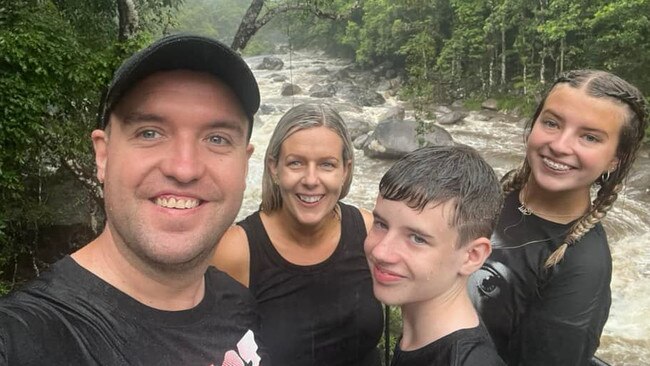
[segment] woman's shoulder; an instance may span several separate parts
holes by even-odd
[[[211,264],[226,273],[245,286],[248,286],[249,280],[250,258],[250,252],[247,235],[244,229],[239,225],[232,225],[224,234],[217,245],[212,259]]]
[[[373,217],[372,212],[364,208],[355,205],[349,204],[339,201],[339,205],[341,209],[342,214],[344,218],[348,215],[351,215],[350,219],[354,220],[355,216],[358,220],[359,216],[363,221],[363,226],[365,227],[365,231],[368,232],[372,226],[374,218]]]

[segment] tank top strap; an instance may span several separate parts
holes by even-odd
[[[366,236],[366,229],[362,214],[358,208],[354,206],[339,202],[339,206],[341,210],[341,238],[343,238],[342,243],[354,243],[359,241],[354,239],[360,239],[362,244]]]

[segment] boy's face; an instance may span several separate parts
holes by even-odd
[[[413,303],[445,301],[446,295],[454,296],[457,291],[467,291],[460,270],[466,259],[466,249],[457,247],[458,234],[456,229],[448,226],[454,211],[453,202],[449,201],[442,204],[429,203],[423,211],[415,210],[407,206],[406,202],[387,200],[379,196],[373,213],[374,223],[365,241],[364,248],[372,275],[374,293],[378,300],[389,305],[404,305]]]

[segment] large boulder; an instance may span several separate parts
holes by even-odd
[[[485,109],[490,110],[496,111],[498,108],[497,101],[494,99],[491,98],[486,100],[481,104],[481,108]]]
[[[284,96],[290,96],[302,93],[302,89],[297,85],[290,83],[284,83],[281,90],[281,95]]]
[[[344,86],[342,89],[338,89],[338,95],[344,99],[355,103],[361,106],[375,106],[380,105],[385,103],[385,100],[382,95],[372,90],[366,89],[358,86],[352,85]]]
[[[424,146],[439,145],[448,146],[454,144],[453,139],[449,133],[441,127],[430,124],[426,126],[426,132],[419,136],[416,134],[417,122],[412,120],[404,121],[391,121],[378,124],[376,128],[364,143],[363,150],[365,155],[372,158],[387,159],[397,159],[412,151]]]
[[[341,113],[341,115],[346,124],[349,134],[352,140],[354,140],[359,136],[367,134],[371,129],[370,123],[361,117],[348,113]]]
[[[336,88],[335,86],[330,84],[326,85],[319,84],[315,84],[310,87],[309,91],[309,95],[312,97],[317,98],[328,98],[333,96],[336,92]]]
[[[443,125],[447,125],[454,124],[462,120],[468,115],[466,112],[458,111],[453,111],[440,117],[437,120],[438,123]]]
[[[278,109],[277,108],[276,106],[269,104],[264,103],[262,104],[261,104],[257,113],[258,114],[262,115],[266,115],[274,113],[276,113]]]
[[[280,58],[273,56],[267,56],[269,57],[264,57],[262,61],[257,67],[257,69],[262,70],[280,70],[284,67],[284,63]]]
[[[333,73],[328,76],[327,80],[331,82],[339,81],[350,80],[351,76],[347,69],[340,69]]]
[[[389,108],[384,112],[378,116],[377,121],[378,124],[386,122],[395,121],[403,121],[405,117],[405,111],[404,107],[400,106],[394,106]]]

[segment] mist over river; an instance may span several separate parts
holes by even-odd
[[[612,306],[597,355],[612,365],[650,365],[650,204],[650,165],[649,150],[646,145],[642,150],[625,188],[604,221],[612,253],[614,268],[612,283]],[[318,52],[299,51],[275,56],[285,62],[281,70],[261,70],[256,67],[263,61],[261,56],[247,59],[257,77],[262,96],[262,107],[257,115],[252,140],[255,150],[251,160],[243,206],[238,220],[256,210],[261,199],[261,182],[263,167],[263,155],[275,125],[284,112],[293,106],[305,102],[326,102],[334,105],[346,120],[352,119],[365,121],[374,127],[379,117],[395,107],[404,106],[406,119],[413,119],[413,112],[407,105],[391,96],[389,92],[379,92],[387,101],[383,104],[370,107],[357,105],[348,98],[343,98],[337,93],[330,97],[321,98],[309,97],[309,90],[315,84],[327,84],[330,76],[342,69],[348,70],[351,61],[330,58]],[[459,123],[443,126],[453,137],[455,141],[478,149],[500,176],[517,165],[523,159],[523,143],[521,119],[490,111],[472,112]],[[372,210],[376,196],[379,180],[392,161],[372,159],[365,156],[362,150],[355,150],[356,167],[351,189],[344,201]],[[288,82],[298,85],[303,91],[292,96],[281,96],[282,85]],[[351,82],[356,82],[358,76],[353,69],[349,73]],[[370,86],[377,88],[386,79],[378,78],[376,83]]]

